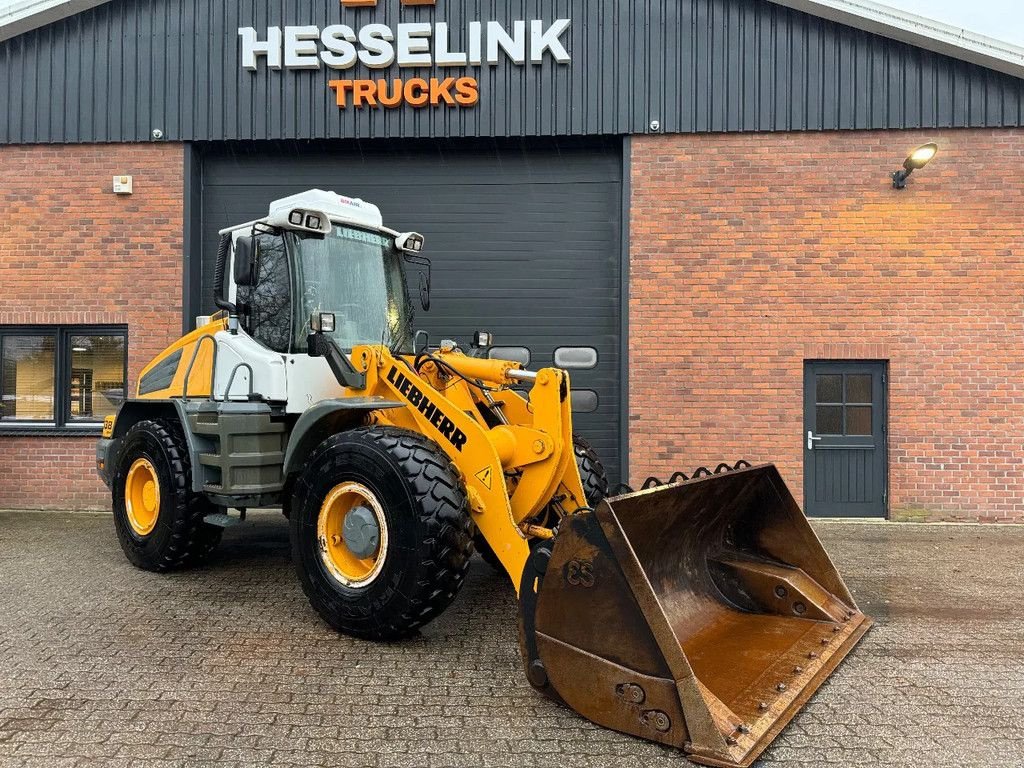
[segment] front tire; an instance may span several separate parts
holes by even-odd
[[[196,564],[209,555],[219,542],[222,529],[205,523],[202,518],[214,509],[208,501],[191,491],[191,467],[185,439],[178,425],[165,420],[143,420],[134,425],[123,438],[112,483],[112,502],[115,530],[123,551],[132,564],[144,570],[162,572]]]
[[[290,525],[293,562],[304,591],[316,611],[334,629],[359,638],[389,640],[410,636],[452,604],[464,581],[472,549],[467,498],[456,468],[436,444],[419,434],[394,427],[358,428],[331,437],[315,450],[296,483],[291,506]]]

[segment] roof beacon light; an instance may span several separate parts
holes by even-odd
[[[907,179],[911,174],[915,170],[921,169],[930,162],[937,153],[938,147],[936,143],[927,143],[916,148],[908,155],[903,164],[903,169],[893,172],[891,176],[894,188],[899,189],[905,188]]]

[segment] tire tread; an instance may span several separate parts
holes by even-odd
[[[170,538],[154,559],[140,551],[137,542],[126,525],[116,525],[117,534],[122,547],[132,563],[143,569],[158,572],[177,570],[200,563],[215,549],[220,540],[221,530],[202,521],[211,508],[204,496],[191,491],[191,465],[185,437],[179,426],[166,420],[144,420],[134,424],[125,436],[125,442],[135,432],[147,432],[160,443],[168,459],[173,486],[171,490],[175,500],[170,519]],[[167,514],[161,509],[161,515]]]
[[[403,428],[374,426],[357,428],[328,439],[311,454],[307,467],[311,467],[341,441],[365,440],[393,458],[411,495],[421,532],[417,553],[418,561],[411,566],[417,577],[410,588],[404,591],[400,599],[389,601],[386,610],[377,612],[364,626],[340,625],[339,619],[317,593],[316,588],[307,577],[301,578],[304,591],[316,610],[328,624],[351,635],[373,639],[393,640],[410,636],[439,615],[453,602],[464,582],[469,569],[472,545],[467,497],[458,471],[447,455],[434,443],[424,436]],[[309,478],[303,474],[296,483],[296,497],[305,499],[312,490]],[[428,497],[432,503],[425,505],[419,501]]]

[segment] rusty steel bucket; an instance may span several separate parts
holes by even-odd
[[[520,640],[528,677],[534,687],[600,725],[685,750],[693,761],[716,766],[750,766],[872,625],[858,607],[775,467],[770,463],[606,499],[593,511],[565,517],[555,538],[533,549],[520,589]]]

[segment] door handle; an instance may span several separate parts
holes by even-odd
[[[807,430],[807,450],[813,450],[813,442],[821,440],[822,438],[814,435],[812,430]]]

